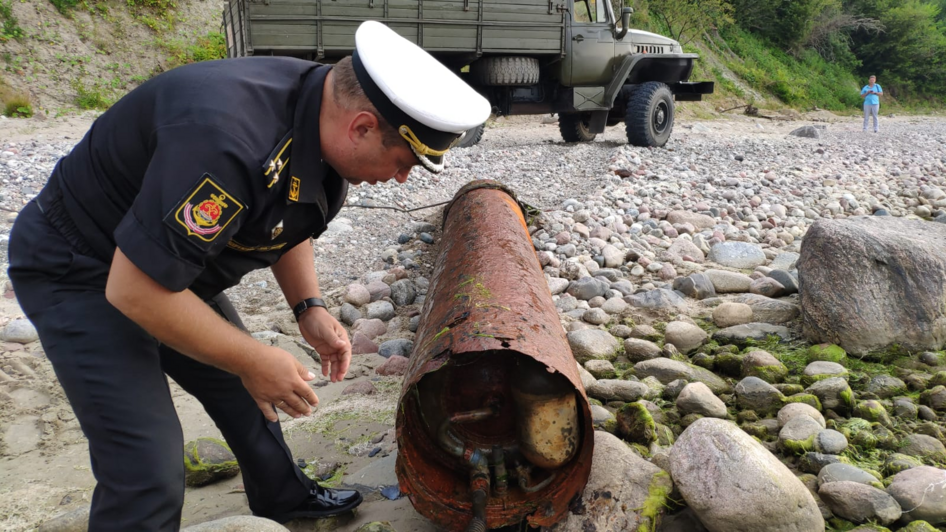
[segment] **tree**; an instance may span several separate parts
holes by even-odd
[[[923,88],[938,91],[946,79],[946,36],[937,21],[941,11],[936,5],[918,0],[905,0],[901,4],[881,12],[880,21],[886,29],[884,33],[871,38],[862,32],[858,33],[859,41],[855,50],[863,65],[863,70],[896,82],[902,92],[922,92]]]
[[[666,27],[670,37],[684,44],[703,34],[707,29],[721,23],[732,23],[732,6],[725,0],[649,0],[648,9],[651,16]]]

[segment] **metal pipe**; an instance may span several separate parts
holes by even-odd
[[[508,476],[505,464],[505,454],[501,445],[493,445],[491,460],[492,461],[494,470],[494,479],[493,488],[495,496],[502,497],[506,495],[508,487]]]
[[[486,532],[487,528],[486,519],[486,510],[487,494],[482,490],[475,490],[472,496],[472,506],[473,516],[466,529],[466,532]]]
[[[398,452],[396,470],[400,486],[418,512],[449,532],[463,532],[480,506],[477,490],[483,488],[484,521],[494,528],[518,524],[526,519],[532,527],[550,527],[564,516],[571,501],[582,493],[590,472],[594,438],[590,408],[530,236],[523,211],[512,192],[500,183],[476,180],[461,188],[444,212],[443,235],[402,390],[396,421]],[[567,439],[554,445],[563,451],[549,454],[536,424],[531,425],[528,451],[523,440],[521,417],[547,411],[544,396],[553,393],[558,398],[574,398]],[[517,455],[532,463],[528,455],[547,455],[552,468],[544,467],[543,480],[554,471],[556,481],[528,487],[538,492],[510,488],[502,499],[490,497],[490,472],[501,490],[502,469]],[[535,380],[558,380],[551,389],[526,387],[517,370],[525,358],[536,362]],[[470,476],[473,454],[483,457],[486,477],[474,487]],[[502,397],[496,416],[481,419],[486,413],[465,416],[490,404],[491,398]],[[537,398],[520,411],[514,392],[519,389]],[[501,446],[504,464],[500,468],[494,447]]]

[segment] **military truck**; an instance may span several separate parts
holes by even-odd
[[[688,82],[697,54],[685,53],[677,41],[651,33],[628,28],[632,9],[624,6],[618,20],[608,0],[229,0],[223,12],[223,27],[229,56],[284,55],[331,63],[353,52],[356,26],[367,19],[379,20],[423,48],[464,79],[491,102],[495,116],[558,113],[561,136],[566,142],[590,142],[608,126],[624,123],[629,143],[639,146],[663,146],[670,137],[674,120],[674,101],[696,101],[713,92],[713,82]],[[460,145],[469,146],[481,140],[483,125],[466,133]]]

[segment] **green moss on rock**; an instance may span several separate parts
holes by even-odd
[[[946,371],[939,371],[929,380],[928,385],[930,387],[942,386],[946,386]]]
[[[611,434],[615,434],[617,430],[617,422],[615,418],[609,418],[602,424],[601,428],[602,430]]]
[[[877,437],[872,433],[868,431],[862,431],[857,433],[851,438],[849,438],[849,442],[862,450],[872,450],[876,448],[878,443]]]
[[[873,422],[878,422],[889,427],[890,421],[887,411],[881,403],[875,400],[865,400],[856,405],[853,411],[854,416]]]
[[[839,396],[841,404],[844,408],[843,410],[848,412],[853,411],[855,404],[854,396],[852,390],[848,387],[840,392]]]
[[[222,440],[211,438],[199,438],[186,444],[184,448],[185,483],[189,486],[195,487],[209,484],[216,481],[234,477],[239,473],[239,466],[228,445]]]
[[[763,366],[759,366],[749,369],[746,376],[755,376],[769,383],[777,383],[785,379],[788,373],[787,369],[784,365],[778,364],[780,365]]]
[[[718,372],[730,377],[737,378],[741,376],[742,368],[743,355],[731,353],[724,353],[722,354],[717,354],[715,358],[715,367]]]
[[[846,353],[844,349],[839,346],[832,344],[821,344],[811,346],[808,350],[808,362],[810,363],[816,361],[827,361],[839,363],[846,358]]]
[[[940,532],[933,526],[925,521],[913,521],[897,531],[898,532]]]
[[[636,532],[655,532],[658,521],[660,516],[668,505],[668,501],[673,485],[668,473],[664,471],[659,471],[652,478],[648,490],[648,494],[641,507],[640,512],[640,521]]]
[[[923,464],[921,460],[915,457],[899,453],[894,453],[887,457],[887,458],[883,465],[884,471],[888,478],[906,470],[922,466]]]
[[[704,416],[695,413],[691,413],[683,417],[680,421],[680,425],[685,428],[687,427],[696,421],[704,417]]]
[[[673,446],[675,439],[675,437],[671,429],[665,425],[658,423],[656,425],[656,440],[659,445],[666,447]]]
[[[805,387],[809,387],[813,384],[820,381],[837,377],[846,377],[846,374],[818,374],[816,375],[802,375],[800,379],[801,385]]]
[[[625,405],[619,409],[616,415],[617,431],[617,435],[629,442],[647,445],[657,440],[656,424],[651,414],[648,410],[645,405],[639,402],[634,402]]]
[[[737,415],[737,420],[740,424],[745,423],[751,423],[755,422],[759,420],[759,416],[755,411],[751,410],[742,410]]]
[[[799,384],[795,383],[781,383],[773,385],[773,386],[780,391],[783,395],[790,396],[802,393],[804,392],[804,387]]]
[[[822,410],[822,406],[818,397],[812,394],[802,393],[801,393],[787,397],[785,397],[783,402],[784,404],[797,403],[802,403],[807,404],[820,411]]]
[[[741,426],[741,429],[748,434],[754,437],[759,439],[761,441],[765,441],[769,435],[767,427],[765,425],[757,423],[750,423]]]
[[[801,455],[814,450],[814,443],[815,435],[812,435],[803,440],[792,440],[788,439],[780,440],[780,444],[784,450],[788,453],[796,455]]]

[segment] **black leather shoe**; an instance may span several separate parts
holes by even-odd
[[[289,512],[267,517],[282,524],[294,519],[307,518],[323,518],[337,515],[351,511],[361,503],[363,499],[360,493],[354,490],[346,490],[317,487],[310,492],[309,497]]]

